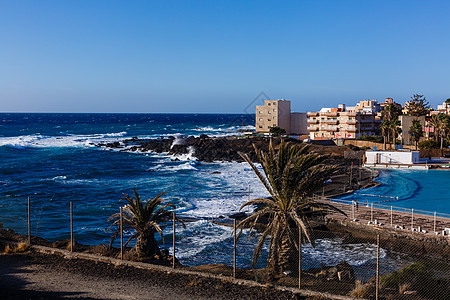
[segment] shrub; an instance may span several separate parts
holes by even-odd
[[[355,288],[350,292],[350,296],[357,298],[368,298],[370,289],[371,288],[371,284],[369,283],[364,284],[362,281],[358,280],[355,283]]]
[[[437,142],[434,140],[431,139],[423,141],[418,144],[419,149],[426,149],[439,148],[439,146]]]
[[[398,289],[399,293],[405,291],[405,289],[411,289],[416,290],[418,294],[430,299],[450,299],[450,292],[448,289],[448,280],[436,279],[433,273],[428,266],[420,262],[416,262],[398,271],[386,275],[381,278],[381,282],[385,287]]]
[[[360,140],[372,142],[379,143],[383,143],[383,137],[381,136],[376,135],[372,136],[366,135],[362,135],[358,137],[357,136],[356,140]]]
[[[279,136],[284,135],[286,134],[286,130],[282,128],[275,126],[276,127],[271,127],[269,130],[270,133],[274,136]]]

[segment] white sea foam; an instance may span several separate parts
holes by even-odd
[[[351,265],[356,266],[363,265],[372,259],[376,259],[376,255],[377,249],[376,245],[366,243],[348,244],[343,244],[341,239],[318,239],[316,242],[316,247],[312,248],[310,244],[306,245],[302,248],[306,255],[310,256],[312,260],[328,265],[335,265],[346,260]],[[385,249],[380,249],[380,257],[383,258],[387,255]]]
[[[179,241],[183,243],[177,248],[176,255],[179,259],[184,259],[195,256],[202,251],[208,246],[225,240],[226,239],[231,237],[231,228],[214,224],[206,220],[201,220],[199,221],[186,223],[186,227],[185,229],[180,226],[177,230],[177,235],[184,237]],[[173,249],[171,246],[168,250],[172,253]],[[165,234],[172,234],[168,230]]]
[[[175,164],[167,162],[165,162],[148,169],[150,171],[152,171],[173,172],[185,170],[197,170],[197,169],[194,162],[188,162],[181,164]]]
[[[46,136],[39,134],[8,137],[0,137],[0,146],[8,146],[19,149],[22,149],[30,147],[38,148],[57,147],[95,147],[95,144],[102,142],[105,143],[119,141],[121,137],[125,136],[127,132],[122,132],[118,133],[95,134],[87,135],[72,135],[50,136]]]
[[[214,187],[214,189],[209,188],[205,190],[201,197],[188,199],[193,204],[194,208],[186,213],[201,218],[214,218],[231,214],[239,211],[242,204],[249,199],[248,189],[250,184],[250,198],[268,197],[268,193],[250,168],[247,163],[227,162],[225,163],[218,163],[206,164],[210,167],[212,166],[215,168],[202,168],[193,174],[199,177],[196,181],[201,181],[203,186]],[[250,212],[253,208],[244,208],[243,212]]]

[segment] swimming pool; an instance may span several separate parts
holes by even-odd
[[[375,179],[382,184],[380,186],[359,190],[352,194],[340,197],[341,200],[354,200],[360,203],[375,203],[404,208],[449,214],[450,212],[450,172],[443,170],[379,170],[379,176]],[[394,199],[376,196],[381,196],[398,197],[398,199]]]

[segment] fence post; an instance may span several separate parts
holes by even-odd
[[[352,173],[353,163],[351,163],[350,174],[349,185],[351,188],[352,184]]]
[[[436,212],[434,212],[434,232],[436,232]]]
[[[73,251],[74,240],[73,229],[73,203],[74,202],[70,201],[70,228],[71,234],[70,247],[70,251]]]
[[[414,224],[414,209],[411,209],[411,229],[413,232],[414,226],[413,228]]]
[[[390,224],[391,222],[391,228],[393,225],[393,208],[391,205],[391,217],[390,222],[391,220]]]
[[[300,226],[299,229],[299,242],[298,247],[299,251],[298,256],[299,254],[299,266],[298,264],[299,272],[299,276],[298,280],[299,280],[298,284],[298,288],[301,289],[301,257],[302,239],[302,234]]]
[[[233,249],[233,278],[236,278],[236,243],[237,245],[236,236],[236,219],[234,219],[233,224],[234,233],[233,242],[234,240]]]
[[[376,274],[376,294],[375,299],[378,300],[379,288],[379,253],[380,245],[379,234],[377,234],[377,257]]]
[[[120,257],[122,261],[123,259],[123,208],[121,205],[120,210],[120,244],[121,248]]]
[[[172,267],[175,268],[175,212],[173,212],[173,260]]]
[[[373,203],[371,203],[371,222],[373,222]]]
[[[31,242],[31,226],[30,209],[30,197],[28,197],[27,203],[28,209],[27,207],[27,212],[28,228],[28,243],[30,246]]]

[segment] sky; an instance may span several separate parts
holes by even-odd
[[[319,1],[124,1],[66,1],[62,0],[50,1],[0,0],[0,112],[70,112],[205,113],[249,113],[266,98],[292,100],[292,111],[302,112],[337,106],[340,102],[353,106],[358,100],[392,98],[403,105],[415,93],[423,94],[434,107],[450,97],[450,1]]]

